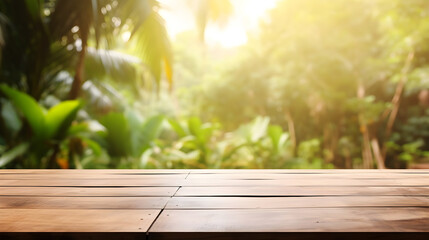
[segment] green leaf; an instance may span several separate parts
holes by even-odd
[[[143,143],[142,141],[143,146],[143,150],[146,150],[149,146],[150,142],[154,141],[155,139],[159,137],[160,134],[162,129],[162,125],[164,121],[164,116],[154,116],[156,117],[152,117],[145,121],[142,127],[142,131]]]
[[[201,135],[201,128],[202,124],[200,119],[196,117],[191,117],[188,121],[188,126],[190,133],[197,137]]]
[[[267,131],[270,138],[272,142],[273,147],[275,152],[278,152],[282,146],[283,146],[286,141],[288,137],[288,134],[283,132],[282,128],[280,126],[276,125],[272,125],[270,126],[269,126]]]
[[[136,131],[130,131],[130,140],[132,155],[138,157],[141,153],[143,139],[142,141],[142,134],[140,130],[142,125],[142,121],[140,117],[135,113],[137,112],[128,109],[124,114],[124,115],[128,122],[129,126],[130,129],[134,129]]]
[[[101,118],[100,123],[106,128],[107,132],[106,140],[108,144],[108,151],[111,155],[116,157],[127,156],[131,154],[130,129],[128,121],[122,113],[111,113]]]
[[[87,144],[88,148],[92,150],[92,151],[95,156],[100,156],[102,153],[102,148],[97,142],[92,140],[88,138],[82,138],[82,141]]]
[[[188,135],[187,133],[180,123],[180,122],[174,119],[168,119],[168,121],[171,126],[178,136],[182,138],[187,136]]]
[[[40,0],[26,0],[26,4],[27,8],[31,15],[33,19],[36,19],[40,17],[41,15],[41,11],[42,1]]]
[[[87,78],[92,79],[104,80],[107,77],[113,80],[119,80],[124,83],[133,84],[136,80],[140,79],[138,74],[139,68],[141,65],[141,61],[139,58],[112,50],[108,50],[96,49],[90,47],[87,49],[87,53],[85,57],[85,74]]]
[[[256,142],[257,141],[265,135],[267,130],[268,124],[269,126],[270,118],[268,117],[264,117],[258,116],[254,121],[250,130],[250,139],[252,142]]]
[[[7,129],[14,135],[15,134],[21,129],[22,125],[21,119],[19,117],[13,106],[9,101],[5,101],[2,105],[1,114]]]
[[[30,145],[28,145],[30,144],[25,142],[17,146],[5,153],[4,152],[0,158],[0,167],[3,167],[11,161],[23,154],[27,151]]]
[[[162,67],[164,68],[168,82],[171,88],[173,74],[172,63],[172,51],[167,32],[163,23],[164,21],[160,15],[157,12],[153,11],[143,20],[143,23],[135,29],[132,35],[133,42],[135,46],[136,51],[140,56],[145,65],[149,68],[157,84],[159,85],[161,79]]]
[[[62,139],[69,128],[72,122],[76,117],[77,113],[80,108],[81,104],[79,100],[73,100],[71,101],[65,101],[58,104],[51,108],[48,112],[45,117],[46,121],[46,134],[47,138]]]
[[[41,138],[44,134],[44,130],[45,122],[43,110],[39,105],[33,98],[26,94],[19,91],[13,89],[4,84],[0,85],[0,89],[13,103],[23,114],[29,123],[36,137],[37,138]]]

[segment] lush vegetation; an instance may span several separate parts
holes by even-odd
[[[182,33],[170,42],[159,11],[163,6],[153,0],[74,0],[2,0],[0,6],[0,168],[386,168],[404,168],[414,164],[429,162],[429,2],[425,0],[318,0],[279,0],[266,19],[261,20],[259,29],[251,33],[247,44],[233,49],[216,48],[205,45],[204,30],[212,21],[225,21],[233,13],[231,1],[215,0],[200,1],[196,9],[196,31]]]

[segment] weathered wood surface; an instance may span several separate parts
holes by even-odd
[[[342,239],[351,237],[357,239],[429,239],[429,170],[407,170],[195,170],[0,170],[0,239],[45,239],[54,238],[83,239],[251,239]]]

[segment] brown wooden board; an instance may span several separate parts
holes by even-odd
[[[242,173],[264,173],[287,174],[332,174],[330,173],[339,174],[364,174],[368,173],[387,174],[429,174],[429,169],[385,169],[381,170],[377,169],[193,169],[188,171],[192,174],[214,174],[235,173],[233,174]]]
[[[49,186],[53,187],[56,186],[60,187],[65,186],[89,186],[87,187],[96,186],[119,186],[123,187],[128,186],[150,186],[148,187],[157,186],[182,186],[184,182],[184,179],[158,179],[155,175],[153,178],[147,179],[69,179],[57,178],[47,179],[7,180],[0,180],[0,187],[11,186],[19,187],[20,186]]]
[[[88,174],[80,173],[78,174],[0,174],[0,180],[29,180],[62,179],[69,179],[86,180],[84,179],[90,180],[94,179],[97,180],[101,180],[105,179],[107,180],[111,179],[126,180],[150,180],[155,178],[165,180],[180,180],[185,179],[188,174]]]
[[[187,179],[182,186],[205,186],[209,187],[214,186],[285,186],[429,186],[429,181],[425,180],[417,179],[320,179],[316,177],[310,177],[303,179],[248,179],[244,180],[240,179],[217,179],[208,177],[203,179]]]
[[[429,208],[295,208],[293,209],[242,209],[220,210],[164,210],[150,229],[149,233],[188,232],[369,232],[429,231]]]
[[[429,170],[197,170],[0,170],[0,240],[17,237],[43,239],[47,238],[138,239],[223,239],[320,239],[321,232],[336,234],[329,236],[333,239],[349,238],[357,232],[370,231],[373,235],[360,235],[362,239],[428,239],[428,235],[419,235],[387,234],[383,231],[408,233],[418,231],[429,231]],[[38,232],[37,235],[27,235],[27,232]],[[144,232],[149,229],[149,236]]]
[[[123,174],[134,175],[149,175],[184,174],[188,174],[192,170],[182,169],[0,169],[0,175],[5,174],[106,174],[119,175]]]
[[[178,187],[0,187],[0,196],[50,196],[65,197],[69,196],[73,197],[90,196],[99,196],[107,197],[111,196],[113,197],[117,196],[128,197],[161,196],[173,196],[176,191],[177,191]]]
[[[113,210],[87,209],[83,210],[73,209],[0,209],[0,232],[142,232],[146,232],[158,214],[160,210]]]
[[[222,240],[237,240],[241,239],[246,240],[341,240],[345,239],[350,240],[379,240],[383,239],[390,240],[427,240],[429,236],[429,233],[425,232],[173,232],[151,232],[148,239],[153,240],[168,240],[172,239],[177,240],[213,240],[217,239]]]
[[[330,180],[335,179],[358,179],[369,180],[386,179],[390,180],[395,179],[417,179],[427,181],[429,181],[429,174],[401,174],[379,173],[370,173],[348,174],[333,173],[325,174],[311,174],[289,173],[285,174],[277,173],[268,173],[261,171],[262,172],[248,173],[247,172],[241,173],[240,172],[234,173],[228,173],[208,174],[192,173],[187,176],[187,180],[202,179],[215,179],[219,180],[238,179],[244,180],[259,179],[269,179],[273,180],[278,179],[287,179],[291,180],[298,179],[300,180],[305,179],[326,179]]]
[[[179,189],[175,196],[342,196],[347,195],[360,196],[364,195],[369,196],[402,196],[406,195],[415,196],[429,196],[429,187],[386,187],[364,186],[347,186],[333,187],[319,186],[315,187],[307,186],[302,187],[286,186],[271,186],[249,186],[241,187],[237,186],[231,187],[183,187]]]
[[[166,209],[250,209],[268,209],[291,208],[310,208],[333,207],[429,207],[429,197],[388,196],[332,196],[328,197],[174,197],[167,204]]]
[[[17,209],[163,209],[170,197],[21,197],[10,197],[0,196],[0,208]]]

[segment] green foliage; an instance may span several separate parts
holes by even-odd
[[[33,132],[35,141],[43,141],[50,139],[59,140],[63,138],[67,130],[76,116],[77,112],[81,106],[80,102],[76,100],[62,102],[50,109],[46,112],[35,100],[26,94],[13,89],[5,85],[0,85],[0,89],[14,104],[22,113],[24,117],[28,122]]]
[[[207,80],[192,93],[192,105],[197,104],[196,110],[191,113],[200,116],[207,121],[220,121],[229,131],[259,116],[269,116],[272,122],[285,128],[291,135],[292,158],[305,159],[299,149],[315,139],[319,142],[317,154],[310,154],[320,159],[323,164],[307,165],[308,160],[302,160],[301,166],[318,167],[328,163],[340,168],[362,167],[364,161],[374,161],[374,149],[368,143],[372,138],[377,140],[388,167],[405,167],[398,159],[399,152],[391,152],[387,146],[392,139],[400,146],[422,139],[424,143],[421,148],[427,150],[429,140],[423,136],[427,128],[424,124],[414,125],[414,121],[422,118],[427,107],[427,60],[429,30],[429,14],[427,1],[417,0],[408,2],[383,0],[353,0],[349,1],[333,0],[327,3],[317,0],[286,0],[278,2],[276,7],[271,10],[266,20],[261,22],[260,31],[249,38],[249,42],[238,51],[237,57],[224,64],[220,72],[214,75],[208,70],[204,69],[208,74],[199,77]],[[369,159],[363,159],[364,152],[369,150]],[[395,108],[400,109],[396,117]],[[363,145],[370,147],[366,151]],[[193,60],[186,60],[189,65]],[[419,157],[413,156],[415,162]]]
[[[124,115],[125,114],[119,113],[111,113],[100,119],[100,123],[106,128],[107,132],[106,140],[108,145],[107,149],[110,155],[114,157],[126,156],[131,153],[131,144],[130,137],[131,131],[127,120]]]
[[[29,144],[25,142],[13,148],[6,152],[5,151],[1,151],[0,163],[0,167],[4,167],[5,166],[10,162],[16,158],[22,155],[28,150],[29,146]]]
[[[248,44],[239,48],[227,49],[209,47],[203,44],[206,26],[211,21],[226,22],[233,10],[229,0],[187,1],[196,14],[197,31],[178,34],[171,46],[160,11],[160,3],[152,0],[2,0],[0,4],[0,168],[286,168],[355,168],[375,166],[375,156],[384,159],[388,168],[400,168],[429,161],[429,81],[429,10],[428,0],[331,0],[327,3],[320,0],[280,0],[260,23],[258,31],[249,32]],[[74,87],[82,88],[82,100],[66,101]],[[165,88],[161,79],[166,79],[171,95],[158,91]],[[171,88],[174,74],[176,89]],[[155,90],[159,95],[146,94]]]
[[[9,60],[1,62],[0,81],[27,93],[37,100],[55,92],[59,88],[69,87],[73,82],[77,83],[78,90],[86,79],[78,80],[84,76],[88,78],[95,77],[93,73],[97,73],[98,80],[103,80],[100,76],[106,73],[115,79],[125,78],[127,82],[141,82],[143,71],[159,84],[161,79],[162,66],[165,66],[165,72],[169,83],[172,84],[172,61],[170,45],[162,19],[157,12],[159,8],[157,1],[149,0],[128,0],[124,1],[102,0],[39,0],[19,1],[7,0],[0,3],[0,46],[2,58]],[[130,61],[130,57],[118,57],[116,53],[111,56],[102,51],[87,50],[88,46],[101,47],[108,49],[114,48],[118,49],[121,45],[116,36],[125,32],[131,33],[132,41],[135,37],[140,44],[121,49],[123,52],[133,48],[139,47],[140,51],[135,51],[140,58],[136,61]],[[60,74],[63,70],[77,76],[71,82],[61,81]],[[89,61],[86,67],[94,67],[86,70],[87,75],[82,74],[85,59]],[[118,71],[119,66],[124,71]]]
[[[138,168],[142,167],[143,163],[139,160],[152,146],[154,142],[160,135],[164,121],[164,116],[155,116],[142,120],[132,111],[128,111],[124,113],[112,112],[100,118],[100,123],[105,127],[106,131],[102,136],[106,143],[106,148],[112,159],[111,166]]]
[[[36,156],[41,158],[50,147],[52,147],[65,139],[72,122],[76,117],[78,111],[81,107],[81,103],[77,100],[69,101],[64,101],[51,108],[47,111],[42,107],[32,98],[26,94],[13,89],[3,84],[0,87],[0,91],[9,98],[16,108],[22,115],[25,120],[29,125],[31,130],[31,134],[29,138],[23,139],[21,144],[13,148],[7,153],[2,161],[4,165],[0,165],[2,167],[19,156],[24,154],[26,150],[32,149]],[[12,113],[12,109],[9,109],[8,113]],[[14,131],[18,131],[17,127]]]

